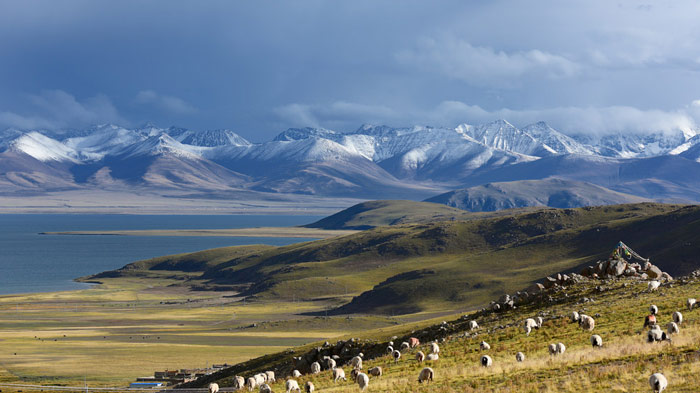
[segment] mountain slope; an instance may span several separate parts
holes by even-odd
[[[427,199],[426,202],[438,203],[464,210],[476,212],[501,210],[514,208],[536,206],[544,206],[560,208],[568,208],[642,202],[646,199],[617,192],[589,183],[552,178],[541,180],[528,180],[487,184],[453,191]]]

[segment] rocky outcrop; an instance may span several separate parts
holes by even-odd
[[[635,263],[631,263],[623,259],[612,259],[605,261],[599,261],[595,264],[586,267],[581,270],[580,274],[584,277],[596,279],[604,279],[620,277],[635,277],[641,279],[654,279],[668,281],[672,281],[672,277],[667,273],[664,272],[659,268],[649,262],[643,264]]]

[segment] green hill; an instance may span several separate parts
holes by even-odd
[[[136,275],[156,270],[197,270],[196,278],[206,280],[208,286],[245,288],[244,294],[252,300],[303,300],[334,299],[339,306],[328,313],[367,313],[398,314],[425,311],[444,311],[477,307],[502,294],[517,291],[554,272],[574,270],[607,256],[617,241],[622,240],[664,270],[674,275],[686,273],[697,268],[700,243],[700,207],[644,203],[576,209],[545,209],[527,213],[515,212],[498,217],[379,227],[347,236],[279,247],[231,248],[210,251],[211,262],[202,262],[203,254],[178,256],[138,263],[108,274],[112,276],[123,274]]]

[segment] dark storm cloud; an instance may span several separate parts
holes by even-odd
[[[230,128],[253,140],[263,140],[289,126],[309,125],[348,130],[365,123],[450,125],[504,118],[519,124],[543,119],[568,132],[602,132],[696,127],[700,86],[700,29],[694,18],[700,13],[700,4],[690,1],[654,3],[594,1],[488,2],[439,1],[435,2],[370,0],[346,2],[303,1],[299,2],[60,1],[0,1],[0,85],[0,127],[41,128],[74,127],[99,122],[175,124],[195,128]]]

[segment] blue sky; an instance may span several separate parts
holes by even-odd
[[[475,124],[503,117],[519,126],[543,119],[566,133],[596,133],[669,130],[700,125],[700,45],[699,2],[687,1],[642,3],[621,1],[452,1],[251,1],[0,1],[0,128],[67,128],[111,121],[132,127],[150,120],[162,126],[177,125],[196,129],[229,128],[254,141],[266,140],[290,126],[317,126],[350,131],[367,122],[400,126],[416,124],[451,126],[465,122]]]

